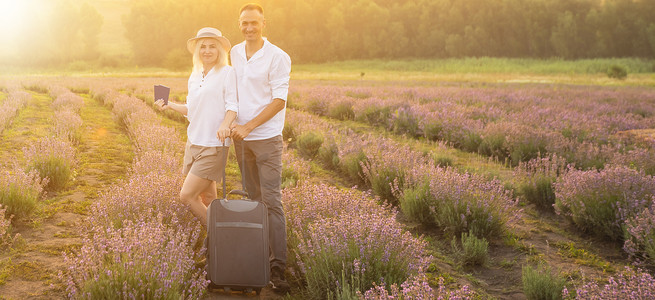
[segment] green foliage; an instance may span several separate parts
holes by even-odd
[[[626,69],[624,67],[617,65],[613,65],[609,67],[607,71],[607,75],[609,78],[613,78],[617,79],[622,80],[626,78],[628,74]]]
[[[90,93],[90,89],[87,87],[69,87],[69,90],[74,93],[79,94],[88,94]]]
[[[336,144],[332,143],[327,145],[323,144],[320,148],[318,152],[318,159],[329,169],[334,170],[338,170],[340,161],[338,154],[338,148]]]
[[[120,299],[122,294],[123,283],[131,287],[141,286],[140,291],[142,295],[150,295],[146,290],[151,290],[153,291],[164,288],[163,282],[152,280],[145,282],[138,282],[136,276],[130,276],[128,270],[126,270],[120,265],[112,265],[112,268],[106,271],[117,275],[110,276],[103,272],[94,280],[87,280],[82,288],[82,292],[88,296],[88,299]],[[178,299],[182,296],[178,294],[170,294],[165,297],[160,299]],[[171,291],[176,291],[172,287]]]
[[[355,115],[353,110],[352,103],[346,102],[340,102],[330,107],[329,112],[329,116],[336,119],[343,120],[353,120]]]
[[[551,274],[550,268],[546,267],[542,267],[534,268],[530,266],[524,266],[522,272],[522,276],[523,290],[528,300],[555,300],[562,299],[562,291],[566,282],[565,278]]]
[[[355,118],[359,121],[365,122],[371,125],[376,126],[387,126],[389,121],[391,117],[391,111],[389,107],[370,106],[365,108],[363,112]]]
[[[80,31],[82,35],[81,38],[84,45],[84,52],[83,56],[88,59],[93,59],[97,57],[98,53],[98,37],[101,32],[102,26],[104,22],[104,17],[92,6],[85,2],[81,6],[79,12]]]
[[[508,154],[505,145],[506,137],[501,133],[491,134],[485,135],[480,144],[478,150],[481,154],[489,156],[496,157],[502,159],[506,158]]]
[[[350,91],[346,91],[345,95],[353,98],[360,99],[366,99],[370,97],[372,95],[368,94],[370,93],[357,91],[348,90]]]
[[[346,174],[350,179],[358,183],[363,183],[363,179],[364,177],[362,165],[367,163],[368,159],[366,155],[363,151],[358,151],[360,152],[351,153],[344,156],[341,161],[341,168],[342,172]]]
[[[469,231],[479,236],[488,236],[498,234],[503,231],[503,226],[505,221],[502,213],[485,206],[484,200],[480,198],[485,196],[468,193],[461,196],[459,200],[448,199],[449,195],[444,198],[435,198],[435,202],[431,205],[435,206],[435,210],[433,217],[438,227],[443,228],[450,233],[457,234]],[[468,216],[464,220],[462,216]]]
[[[405,176],[405,172],[402,168],[402,166],[383,166],[371,174],[369,179],[370,181],[371,187],[375,194],[379,196],[383,200],[387,201],[392,204],[396,205],[398,204],[398,200],[395,195],[392,185],[401,185],[397,188],[401,191]]]
[[[518,58],[484,57],[450,58],[435,57],[423,59],[397,59],[393,60],[385,59],[346,60],[320,64],[304,64],[295,66],[293,71],[298,71],[314,73],[328,72],[333,73],[351,73],[361,69],[366,69],[369,73],[414,72],[421,72],[447,74],[464,74],[468,73],[487,74],[507,73],[552,75],[565,73],[570,74],[605,74],[610,66],[616,64],[624,66],[632,73],[649,73],[654,71],[655,61],[651,59],[633,58],[603,58],[568,60],[556,58]]]
[[[76,60],[71,62],[67,65],[67,69],[71,71],[80,71],[89,70],[94,68],[94,65],[88,61],[80,60]]]
[[[38,203],[39,195],[38,191],[31,190],[25,191],[16,184],[10,184],[12,185],[5,186],[0,189],[0,203],[6,208],[7,216],[13,215],[19,218],[30,215],[33,211]]]
[[[465,134],[463,138],[459,143],[458,145],[462,150],[470,152],[475,152],[479,148],[481,143],[482,143],[482,137],[478,134],[472,131],[470,131]]]
[[[525,181],[518,184],[518,191],[527,201],[534,204],[543,209],[552,209],[552,206],[555,202],[556,197],[554,192],[553,185],[555,178],[541,174],[537,174],[529,181]]]
[[[187,50],[180,47],[173,49],[167,53],[163,61],[162,65],[167,68],[171,70],[178,71],[183,71],[190,70],[192,66],[192,61],[191,56]]]
[[[443,138],[443,125],[441,122],[437,121],[433,121],[426,124],[425,123],[424,132],[424,136],[429,140],[433,141],[442,140]]]
[[[345,270],[342,269],[341,280],[340,278],[338,289],[334,298],[332,292],[328,290],[328,295],[327,299],[344,300],[353,300],[360,299],[356,294],[365,288],[362,282],[361,274],[351,273],[349,278],[347,278]]]
[[[459,246],[455,237],[454,236],[451,242],[451,246],[459,258],[461,264],[471,266],[481,266],[486,264],[489,260],[488,247],[488,241],[484,238],[477,238],[471,231],[468,233],[461,233],[461,249]]]
[[[24,86],[24,89],[38,93],[45,94],[47,94],[49,91],[47,87],[42,86],[35,84],[30,85]]]
[[[283,136],[283,140],[287,142],[291,148],[295,146],[296,138],[296,133],[294,127],[287,122],[286,122],[283,128],[282,135]]]
[[[434,202],[434,198],[431,193],[429,183],[427,180],[425,182],[414,187],[406,187],[403,191],[401,198],[399,199],[401,211],[410,219],[418,222],[422,224],[433,224],[434,220],[432,215],[430,206]]]
[[[7,216],[13,215],[20,218],[30,215],[36,207],[46,182],[39,179],[38,175],[34,172],[25,173],[22,169],[17,168],[12,172],[5,171],[3,174],[0,174],[0,205],[6,209],[5,214]]]
[[[317,115],[322,116],[326,116],[328,113],[328,109],[326,101],[325,101],[321,99],[311,99],[307,101],[307,111],[308,111]]]
[[[651,1],[609,1],[607,5],[598,5],[597,1],[577,1],[574,6],[567,0],[499,1],[477,1],[474,10],[467,1],[441,0],[424,2],[416,0],[382,1],[369,0],[328,2],[312,1],[298,5],[297,0],[262,1],[268,25],[265,32],[272,42],[288,52],[295,62],[319,62],[373,58],[387,61],[391,58],[425,57],[429,58],[468,57],[473,60],[495,57],[519,57],[575,59],[585,57],[655,57],[655,28],[650,14],[653,10]],[[70,5],[68,0],[59,0],[46,13],[38,11],[30,28],[34,32],[49,32],[49,40],[22,39],[16,45],[19,53],[25,53],[23,63],[37,65],[44,62],[66,63],[71,60],[93,58],[98,55],[97,47],[102,28],[116,32],[118,28],[103,26],[103,15],[108,23],[122,23],[131,50],[129,54],[137,65],[161,65],[173,49],[184,47],[184,42],[203,26],[216,27],[235,44],[243,38],[237,26],[240,1],[197,0],[193,6],[176,0],[145,1],[133,1],[119,11],[99,12],[90,5]],[[576,68],[575,72],[592,73],[605,73],[608,66],[601,67],[592,62],[590,67]],[[445,67],[461,72],[488,72],[479,63],[468,68],[459,70],[450,65]],[[362,81],[369,69],[352,67],[352,74]],[[635,72],[651,68],[650,64],[643,64],[635,69],[630,65],[628,69]],[[384,67],[394,71],[405,67],[396,64],[389,64]],[[540,67],[545,72],[556,72],[558,67]],[[122,15],[121,21],[108,20],[112,15]],[[420,67],[421,72],[435,66],[429,64]],[[51,51],[38,51],[42,43]],[[294,22],[288,22],[286,16],[295,16]],[[323,20],[318,26],[315,20]]]
[[[282,169],[281,182],[282,182],[281,187],[282,189],[286,188],[295,187],[300,179],[300,174],[297,173],[294,169],[289,167],[285,164]]]
[[[46,189],[51,190],[60,190],[66,187],[72,178],[73,176],[73,165],[64,158],[53,156],[48,156],[35,159],[28,166],[28,170],[36,170],[41,178],[48,178],[48,184],[46,185]]]
[[[449,156],[443,155],[435,155],[434,160],[434,162],[436,166],[445,167],[453,166],[453,158]]]
[[[412,137],[418,137],[422,135],[419,128],[419,123],[415,116],[410,112],[405,109],[399,109],[395,114],[393,124],[393,131],[399,134],[406,134]]]
[[[300,135],[297,140],[296,145],[301,155],[311,159],[316,157],[323,142],[323,137],[320,133],[313,131],[308,131]]]
[[[513,166],[517,166],[521,162],[525,162],[530,160],[539,156],[540,153],[546,153],[546,141],[535,138],[533,139],[519,142],[514,144],[510,152],[509,157]]]

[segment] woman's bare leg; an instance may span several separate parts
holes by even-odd
[[[209,189],[213,185],[215,191],[215,181],[210,180],[199,177],[189,172],[183,184],[182,190],[180,192],[180,198],[181,202],[189,206],[190,210],[195,217],[199,219],[203,226],[206,226],[207,220],[207,206],[203,202],[201,195]]]
[[[210,186],[207,187],[200,196],[202,198],[202,202],[207,206],[215,199],[217,199],[216,182],[212,180]]]

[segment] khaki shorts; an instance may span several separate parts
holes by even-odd
[[[224,151],[228,151],[230,147],[208,147],[193,145],[187,142],[185,150],[183,172],[186,176],[189,172],[199,177],[217,182],[221,182],[224,174],[227,160],[227,156]]]

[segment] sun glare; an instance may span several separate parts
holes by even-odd
[[[26,26],[29,26],[29,18],[35,16],[29,12],[39,9],[41,0],[0,0],[0,46],[1,44],[0,51],[6,53],[12,51],[17,39]]]

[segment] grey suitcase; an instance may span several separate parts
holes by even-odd
[[[232,191],[228,194],[240,195],[242,199],[227,200],[225,192],[225,178],[223,178],[223,199],[217,199],[212,201],[208,208],[207,245],[207,275],[210,282],[210,288],[221,288],[228,292],[232,290],[241,290],[247,292],[255,291],[258,295],[262,288],[268,285],[270,278],[268,209],[264,203],[248,199],[247,193],[240,190]]]

